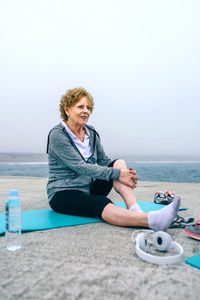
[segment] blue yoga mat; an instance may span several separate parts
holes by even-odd
[[[196,254],[198,255],[195,255],[187,259],[185,262],[190,265],[199,269],[200,269],[200,254]]]
[[[22,231],[24,232],[29,231],[44,230],[62,227],[72,226],[93,223],[103,222],[103,220],[101,219],[89,217],[84,217],[68,215],[57,213],[50,209],[40,209],[42,210],[22,211]],[[149,202],[141,201],[137,201],[143,211],[146,212],[159,210],[166,205],[157,204]],[[1,212],[0,217],[0,235],[5,234],[5,214]],[[124,202],[120,203],[115,203],[117,206],[125,208],[126,207]],[[187,209],[185,208],[180,208],[180,210]]]

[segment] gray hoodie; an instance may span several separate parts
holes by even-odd
[[[64,190],[79,190],[89,194],[91,185],[95,179],[101,179],[109,181],[110,179],[114,179],[118,180],[120,175],[120,169],[109,167],[107,166],[112,162],[106,155],[100,142],[100,138],[94,127],[86,125],[90,133],[90,143],[92,151],[92,154],[87,161],[83,157],[73,141],[62,124],[61,123],[52,128],[48,136],[47,149],[49,164],[49,179],[47,185],[47,192],[49,201],[51,200],[56,192]]]

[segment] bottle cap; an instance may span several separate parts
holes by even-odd
[[[19,191],[17,190],[10,190],[9,193],[10,196],[18,196],[19,195]]]

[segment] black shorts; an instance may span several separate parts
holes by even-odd
[[[106,197],[112,189],[113,185],[113,180],[108,181],[104,180],[97,179],[93,183],[91,187],[90,194],[87,194],[81,191],[77,190],[66,190],[57,192],[53,197],[49,203],[51,208],[55,211],[59,213],[74,215],[78,216],[97,217],[102,217],[102,213],[106,205],[113,202]],[[112,167],[115,161],[113,161],[108,167]]]

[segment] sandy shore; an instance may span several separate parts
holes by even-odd
[[[0,237],[0,255],[1,259],[0,270],[0,299],[87,299],[142,299],[155,300],[166,299],[175,300],[191,299],[195,300],[199,299],[199,269],[191,267],[183,262],[175,265],[159,266],[144,262],[135,255],[135,246],[131,240],[132,233],[139,229],[118,227],[103,223],[98,223],[36,232],[23,233],[23,248],[15,253],[4,250],[4,237]],[[8,197],[8,191],[15,188],[19,189],[23,210],[49,208],[45,189],[47,178],[13,177],[0,177],[0,212],[4,212],[5,203]],[[174,191],[182,196],[182,206],[189,209],[179,214],[184,217],[192,216],[200,220],[200,184],[147,182],[139,182],[135,192],[138,200],[152,201],[155,191],[168,189]],[[190,238],[183,229],[169,229],[172,238],[184,247],[184,260],[193,255],[200,253],[200,242]],[[116,202],[123,201],[113,189],[110,194],[110,199]]]

